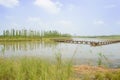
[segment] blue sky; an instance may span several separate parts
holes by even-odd
[[[44,30],[57,30],[60,32],[65,33],[69,33],[79,35],[120,35],[120,0],[0,0],[0,31],[13,28],[17,29],[21,29]]]

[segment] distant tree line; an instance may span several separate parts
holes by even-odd
[[[53,31],[40,31],[28,30],[24,30],[26,29],[18,30],[12,29],[10,30],[5,30],[3,31],[3,35],[1,36],[6,37],[69,37],[72,35],[68,34],[62,34],[55,30]]]
[[[44,37],[71,37],[71,35],[69,34],[65,34],[59,33],[59,32],[55,30],[56,31],[44,31],[43,34]]]

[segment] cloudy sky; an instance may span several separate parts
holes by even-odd
[[[0,31],[7,29],[15,28],[16,29],[22,29],[45,30],[57,30],[63,33],[69,33],[79,35],[113,35],[120,34],[120,0],[0,0]]]

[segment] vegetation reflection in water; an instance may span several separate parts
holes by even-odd
[[[107,52],[108,53],[107,46],[105,47],[91,47],[87,45],[72,44],[62,43],[49,42],[33,41],[18,41],[14,42],[0,42],[0,46],[1,46],[0,50],[1,52],[1,56],[7,57],[16,56],[16,57],[19,56],[40,56],[44,58],[46,58],[52,60],[54,55],[59,52],[62,54],[62,59],[69,59],[74,55],[73,64],[76,65],[82,64],[97,65],[105,65],[109,67],[118,67],[120,64],[119,65],[119,60],[117,60],[119,56],[119,55],[118,53],[116,57],[112,56],[114,57],[110,56],[114,54],[105,54],[103,54]],[[113,60],[112,62],[112,58],[115,58],[114,62]],[[118,51],[114,51],[112,52],[116,52]],[[110,48],[109,46],[108,50]],[[75,53],[75,55],[73,54]],[[107,51],[104,51],[105,50]]]
[[[25,51],[29,50],[33,50],[38,48],[42,46],[43,47],[53,47],[57,45],[57,43],[49,42],[33,41],[23,41],[19,42],[21,41],[18,41],[14,42],[0,42],[1,48],[2,53],[3,52],[11,49],[14,51],[21,50]]]

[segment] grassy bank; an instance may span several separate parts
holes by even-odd
[[[109,36],[106,35],[102,36],[78,36],[74,38],[87,38],[100,39],[113,40],[120,40],[120,35],[107,35]]]
[[[120,35],[116,35],[112,36],[99,36],[95,38],[101,39],[112,40],[120,40]]]
[[[71,75],[71,65],[72,67],[71,63],[67,62],[63,62],[60,57],[60,56],[58,57],[57,55],[56,60],[54,63],[54,64],[49,61],[47,61],[43,59],[33,57],[29,57],[15,58],[2,58],[1,56],[0,61],[0,80],[69,80]]]
[[[64,40],[68,39],[67,40],[71,39],[71,37],[0,37],[0,42],[5,42],[10,41],[8,42],[12,41],[10,42],[15,41],[41,41],[50,42],[54,40],[52,39],[66,39]]]
[[[112,69],[101,67],[90,66],[86,65],[72,66],[72,63],[68,61],[64,62],[66,61],[61,60],[61,56],[56,56],[55,59],[57,60],[51,63],[50,61],[44,59],[33,57],[26,57],[10,58],[6,58],[0,57],[0,80],[119,80],[120,76],[120,69]]]

